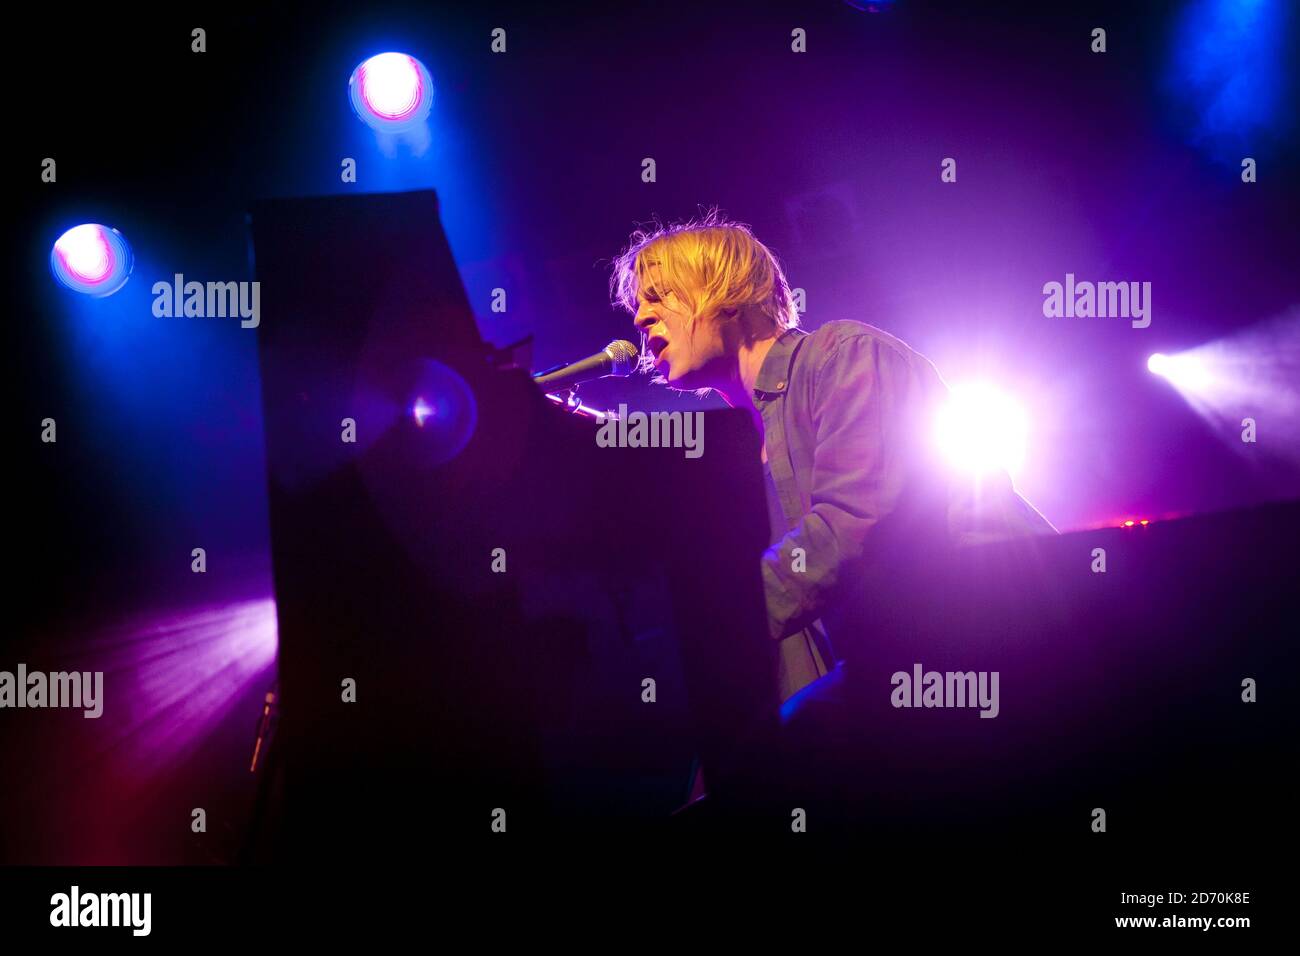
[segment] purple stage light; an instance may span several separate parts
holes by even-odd
[[[95,669],[104,670],[108,693],[103,722],[105,745],[119,748],[139,774],[148,775],[173,764],[200,747],[227,717],[236,700],[251,689],[263,689],[273,678],[278,642],[275,602],[271,597],[146,612],[97,637],[89,644]],[[249,727],[257,714],[249,712]]]
[[[406,407],[414,424],[422,433],[415,451],[416,460],[428,465],[440,465],[458,456],[464,449],[476,430],[478,418],[477,403],[472,390],[463,377],[452,367],[432,359],[421,360],[413,396]]]
[[[994,387],[980,382],[952,387],[948,401],[940,411],[935,424],[936,436],[941,451],[952,466],[965,473],[980,474],[999,469],[1014,475],[1023,464],[1027,448],[1027,418],[1019,405]]]
[[[434,89],[430,74],[419,60],[406,54],[389,52],[377,55],[366,60],[353,71],[349,84],[351,103],[359,118],[376,131],[399,132],[417,127],[426,120],[432,104]]]
[[[132,270],[133,260],[130,248],[124,237],[115,229],[100,224],[90,223],[76,226],[63,233],[54,243],[50,256],[51,271],[60,283],[73,291],[96,297],[110,296],[125,284]]]
[[[1149,371],[1168,380],[1179,389],[1203,389],[1212,384],[1213,377],[1201,358],[1194,354],[1188,353],[1175,356],[1167,356],[1161,353],[1155,353],[1148,359],[1147,366]]]
[[[207,862],[229,862],[245,805],[242,800],[250,791],[236,779],[248,767],[267,690],[276,684],[278,640],[276,605],[259,561],[251,574],[227,564],[228,577],[188,589],[209,592],[198,602],[177,598],[175,580],[162,603],[128,601],[133,610],[123,612],[98,606],[50,625],[49,638],[31,645],[32,664],[95,677],[97,717],[90,719],[78,708],[28,723],[17,737],[30,738],[23,752],[56,754],[38,774],[5,775],[6,788],[22,792],[62,823],[43,828],[40,847],[27,850],[30,861],[74,866],[173,863],[176,844],[155,822],[181,812],[188,823],[191,806],[203,806],[213,817],[213,831],[193,849]],[[178,794],[192,792],[206,796],[180,806]]]
[[[426,420],[436,412],[423,398],[417,398],[412,409],[412,414],[417,426],[423,427]]]
[[[1300,306],[1294,306],[1277,316],[1232,335],[1171,356],[1157,353],[1148,359],[1148,369],[1167,381],[1209,425],[1217,436],[1236,452],[1257,457],[1274,457],[1300,462]],[[1266,437],[1255,434],[1261,429]]]

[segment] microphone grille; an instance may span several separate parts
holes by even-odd
[[[605,351],[614,360],[613,368],[609,374],[619,376],[625,376],[630,375],[637,363],[640,353],[639,347],[627,340],[614,340],[606,346]]]

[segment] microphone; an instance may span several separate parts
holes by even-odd
[[[566,391],[582,382],[607,376],[628,376],[636,366],[640,352],[637,346],[627,340],[614,340],[601,351],[574,363],[556,367],[534,376],[533,380],[547,393]]]

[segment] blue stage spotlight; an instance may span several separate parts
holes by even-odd
[[[56,279],[64,286],[76,292],[96,297],[108,296],[120,289],[129,278],[133,265],[133,258],[130,247],[120,232],[108,226],[92,223],[79,225],[63,233],[54,243],[50,258],[51,269]]]
[[[1288,58],[1288,39],[1292,34],[1296,8],[1289,0],[1193,0],[1182,6],[1172,34],[1172,48],[1164,80],[1166,99],[1174,109],[1172,120],[1187,140],[1217,161],[1237,166],[1245,156],[1255,156],[1294,136],[1294,68]]]
[[[355,68],[349,82],[349,92],[353,108],[360,119],[375,130],[383,132],[401,132],[420,126],[428,116],[434,98],[434,86],[429,72],[419,60],[406,54],[391,52],[372,56]]]

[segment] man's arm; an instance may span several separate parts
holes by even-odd
[[[764,553],[762,567],[771,635],[775,640],[795,632],[821,616],[845,569],[868,548],[871,530],[896,507],[907,481],[918,437],[914,430],[921,421],[925,390],[917,371],[900,351],[873,336],[861,335],[840,341],[815,373],[813,412],[816,434],[810,510],[783,538]],[[802,549],[807,570],[794,571],[795,548]]]

